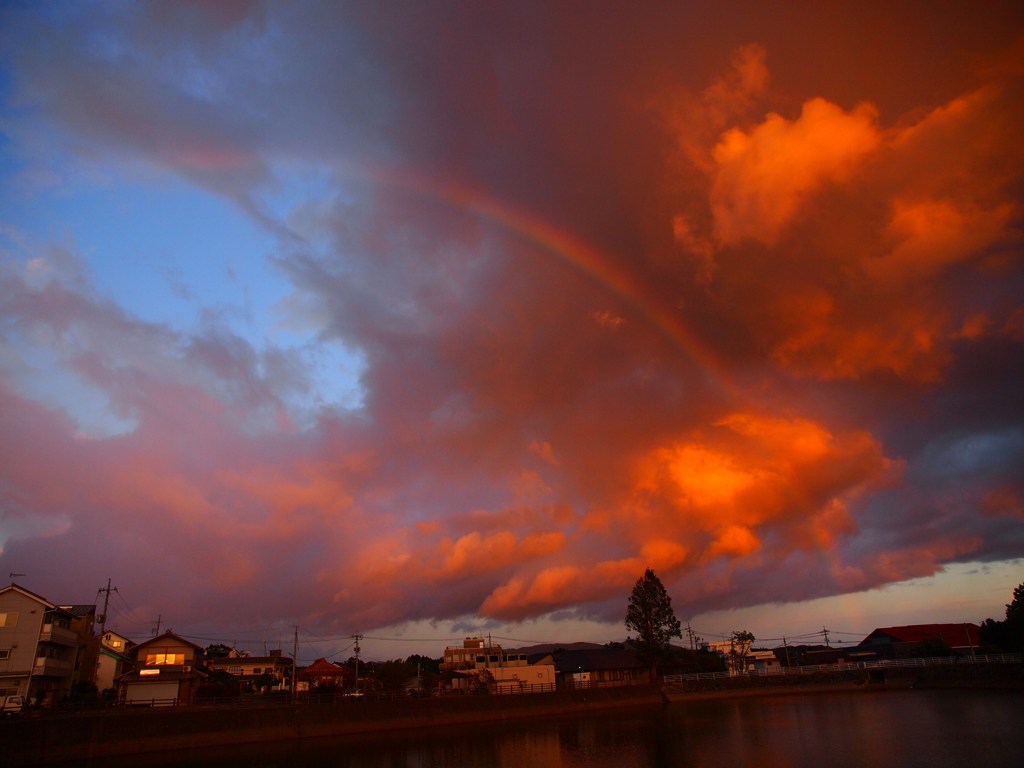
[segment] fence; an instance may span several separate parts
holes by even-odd
[[[845,662],[823,665],[786,666],[765,670],[748,670],[744,672],[708,672],[668,675],[664,675],[664,683],[669,686],[689,681],[727,679],[758,677],[774,677],[788,675],[802,675],[825,672],[922,667],[948,665],[994,664],[1020,664],[1024,659],[1020,654],[991,654],[987,655],[936,657],[900,659],[854,662]]]

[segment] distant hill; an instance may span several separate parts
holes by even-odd
[[[550,653],[557,649],[566,650],[590,650],[604,648],[604,644],[585,642],[575,642],[571,643],[548,643],[522,647],[514,649],[506,649],[506,652],[514,652],[527,655],[541,653]]]

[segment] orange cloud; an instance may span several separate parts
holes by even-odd
[[[805,102],[800,117],[791,122],[776,114],[769,114],[763,123],[748,133],[736,127],[727,131],[711,152],[716,165],[711,191],[711,205],[714,213],[716,238],[725,246],[750,238],[769,245],[776,241],[784,227],[795,217],[806,198],[825,183],[843,181],[864,158],[879,145],[881,138],[876,126],[877,112],[872,106],[865,104],[848,113],[820,97]]]
[[[948,320],[944,310],[917,306],[909,302],[905,306],[881,304],[873,317],[861,317],[837,306],[832,298],[822,292],[813,291],[804,296],[789,297],[786,312],[802,316],[801,327],[779,343],[774,350],[774,357],[784,368],[825,380],[857,379],[870,371],[887,370],[903,378],[921,381],[938,381],[949,359],[949,352],[944,342],[949,335]]]
[[[445,579],[466,578],[499,567],[512,561],[516,553],[517,543],[516,537],[512,533],[505,531],[499,531],[485,536],[474,530],[455,541],[445,540],[440,543],[434,553],[436,565],[429,571],[433,579]]]
[[[723,556],[738,558],[748,556],[761,548],[761,542],[750,528],[739,525],[729,525],[720,531],[707,549],[707,559]]]
[[[633,499],[627,507],[631,534],[643,541],[653,539],[657,532],[680,545],[674,566],[683,561],[687,548],[694,547],[704,551],[707,558],[722,555],[745,557],[761,548],[761,528],[781,534],[794,546],[801,548],[834,547],[839,537],[853,533],[853,523],[845,512],[844,501],[893,476],[899,465],[885,458],[877,442],[864,432],[834,433],[809,419],[770,417],[749,412],[738,412],[718,421],[716,431],[698,433],[671,445],[655,449],[637,464]]]
[[[895,244],[883,257],[866,261],[864,267],[868,275],[875,279],[889,283],[901,283],[930,277],[942,270],[983,253],[986,247],[1005,238],[1010,224],[1016,213],[1016,206],[1006,203],[990,208],[982,208],[972,203],[958,204],[951,200],[911,200],[897,199],[892,203],[893,210],[887,233],[887,238]]]
[[[559,464],[558,460],[551,445],[548,441],[535,441],[530,444],[529,449],[532,453],[539,457],[548,464],[557,467]]]

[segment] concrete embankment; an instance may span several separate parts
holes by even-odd
[[[635,686],[558,693],[384,700],[344,700],[333,704],[260,706],[215,705],[180,708],[83,712],[19,718],[0,724],[0,746],[6,767],[47,765],[68,761],[90,763],[108,757],[296,739],[388,732],[559,715],[621,707],[661,704],[662,698],[658,686]]]

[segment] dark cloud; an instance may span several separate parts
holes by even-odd
[[[325,629],[368,628],[421,619],[527,620],[544,614],[620,621],[622,597],[646,566],[657,569],[686,613],[839,594],[932,573],[949,562],[1022,557],[1021,422],[1021,57],[1009,31],[1021,11],[1003,2],[961,21],[957,3],[911,15],[907,3],[847,12],[813,6],[791,12],[671,5],[600,13],[479,4],[195,4],[100,14],[7,11],[7,19],[40,42],[8,46],[5,62],[21,107],[13,124],[45,123],[68,155],[121,173],[176,177],[233,202],[278,239],[272,259],[289,286],[283,321],[361,355],[361,408],[313,407],[299,419],[294,402],[313,391],[313,372],[293,350],[259,347],[217,324],[188,334],[141,321],[94,293],[78,258],[4,259],[3,315],[2,519],[14,532],[3,547],[3,564],[61,562],[40,588],[65,594],[81,577],[120,573],[148,597],[140,610],[171,612],[204,626],[253,616],[266,621],[311,621]],[[29,348],[52,358],[134,426],[121,435],[87,436],[31,386],[19,364]],[[295,200],[285,195],[292,172],[324,189]]]

